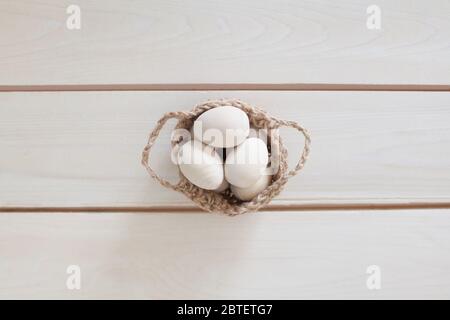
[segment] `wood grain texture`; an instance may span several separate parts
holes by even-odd
[[[0,2],[0,85],[73,84],[115,84],[208,83],[352,83],[361,84],[450,84],[450,3],[444,0],[399,0],[395,1],[381,0],[376,3],[382,10],[382,30],[370,30],[366,28],[367,7],[372,4],[364,0],[340,1],[273,0],[267,1],[214,0],[208,1],[182,0],[98,1],[80,0],[76,2],[81,8],[81,30],[66,29],[66,9],[73,1],[50,0],[46,1],[5,0]]]
[[[27,207],[170,207],[192,205],[184,196],[162,187],[149,177],[140,163],[141,152],[146,142],[148,134],[162,114],[170,110],[188,110],[194,105],[210,98],[240,98],[252,104],[261,106],[277,117],[298,121],[312,132],[312,146],[310,158],[303,171],[289,182],[282,194],[273,201],[273,205],[293,205],[398,204],[403,205],[423,203],[437,204],[450,202],[450,93],[314,92],[81,92],[75,93],[53,92],[49,93],[1,93],[0,98],[0,208]],[[160,174],[175,182],[179,174],[170,160],[169,137],[171,126],[162,131],[150,162]],[[282,130],[281,134],[290,153],[290,163],[295,164],[304,142],[295,131]]]
[[[204,213],[180,214],[131,214],[127,213],[79,214],[0,214],[0,298],[52,298],[75,299],[86,298],[207,299],[303,299],[317,298],[360,299],[450,299],[450,210],[408,210],[389,213],[352,211],[336,213],[319,212],[261,213],[232,218]],[[69,265],[78,265],[81,269],[81,291],[71,291],[66,288],[66,270]],[[368,290],[366,269],[372,264],[381,268],[381,290]]]

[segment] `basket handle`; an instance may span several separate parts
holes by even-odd
[[[141,163],[146,169],[150,176],[156,180],[162,185],[173,190],[177,190],[177,186],[159,176],[151,167],[149,163],[149,157],[151,149],[152,148],[162,129],[167,121],[172,118],[181,119],[186,117],[186,112],[168,112],[159,120],[149,136],[148,141],[142,153],[142,159]]]
[[[296,122],[292,121],[281,120],[277,119],[278,126],[282,126],[295,129],[302,133],[305,139],[304,147],[299,160],[293,169],[286,173],[283,178],[288,179],[296,175],[304,166],[308,158],[310,151],[311,137],[307,129],[306,129]]]

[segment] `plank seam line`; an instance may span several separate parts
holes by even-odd
[[[78,84],[56,85],[0,85],[0,92],[35,92],[74,91],[411,91],[450,92],[450,85],[426,84],[343,84],[309,83],[285,83],[257,84],[233,83],[197,83],[195,84]]]
[[[199,208],[192,206],[155,206],[139,207],[135,206],[109,207],[105,206],[67,207],[18,207],[0,207],[0,213],[10,213],[15,212],[44,213],[42,212],[57,213],[59,212],[63,213],[74,212],[72,213],[95,212],[99,213],[104,212],[150,213],[155,212],[170,212],[174,213],[203,212]],[[357,210],[400,210],[423,209],[450,209],[450,202],[444,203],[425,203],[403,204],[394,203],[372,204],[343,204],[335,205],[331,204],[315,205],[272,205],[259,210],[264,212],[279,211],[334,211]]]

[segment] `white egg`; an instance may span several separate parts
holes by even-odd
[[[262,175],[257,181],[257,182],[250,186],[246,188],[240,188],[236,186],[231,185],[231,189],[234,195],[239,199],[244,201],[248,201],[252,199],[261,192],[270,184],[272,176],[268,175]]]
[[[220,193],[226,190],[230,186],[227,180],[225,179],[223,179],[223,181],[221,185],[216,189],[213,191]]]
[[[181,147],[178,153],[178,158],[177,158],[179,167],[182,173],[190,182],[199,187],[208,190],[215,190],[222,186],[224,179],[223,163],[222,159],[215,150],[215,149],[200,142],[195,140],[192,140]]]
[[[233,185],[242,188],[246,188],[256,183],[260,177],[266,173],[266,169],[268,162],[268,150],[266,144],[261,139],[255,138],[248,138],[241,144],[229,152],[226,157],[225,166],[225,177],[228,182]]]
[[[230,106],[223,106],[211,109],[203,113],[195,120],[193,128],[195,140],[196,139],[217,148],[225,148],[237,146],[245,140],[249,134],[249,118],[245,112],[238,108]]]

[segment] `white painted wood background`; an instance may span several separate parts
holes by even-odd
[[[82,9],[81,31],[71,31],[66,28],[66,8],[75,2],[68,0],[26,1],[22,0],[1,0],[0,5],[0,83],[4,85],[110,83],[337,83],[450,84],[450,3],[445,0],[380,0],[375,2],[382,10],[382,30],[376,31],[366,28],[367,8],[372,2],[365,0],[326,1],[284,0],[226,0],[142,0],[138,1],[106,0],[97,1],[83,0],[75,1]]]
[[[319,212],[282,212],[262,213],[233,218],[203,213],[170,214],[166,213],[139,214],[125,213],[82,213],[22,214],[11,213],[0,215],[0,285],[0,298],[32,297],[73,299],[78,298],[201,299],[257,299],[362,298],[366,299],[399,298],[446,298],[450,296],[449,260],[450,244],[450,216],[448,211],[399,210],[394,212],[377,211]],[[66,289],[66,267],[73,264],[81,266],[81,291]],[[366,269],[372,265],[381,267],[381,290],[368,290]]]
[[[140,161],[141,153],[149,133],[158,119],[168,110],[189,110],[196,104],[211,98],[238,98],[263,107],[277,117],[298,121],[311,131],[313,140],[311,156],[304,170],[288,184],[284,192],[275,200],[274,204],[436,203],[450,203],[450,94],[445,92],[195,92],[53,92],[49,93],[4,93],[0,95],[0,168],[0,207],[59,207],[120,206],[147,207],[191,205],[183,195],[161,187],[146,175]],[[160,174],[177,181],[178,171],[170,160],[170,131],[173,121],[160,139],[151,161]],[[281,132],[290,153],[290,163],[295,164],[303,147],[303,138],[293,130],[286,129]]]
[[[67,1],[4,0],[0,2],[0,87],[18,92],[0,92],[0,298],[162,298],[357,298],[370,299],[421,298],[450,299],[450,92],[298,91],[202,91],[209,83],[223,89],[229,84],[256,85],[293,84],[419,85],[450,85],[450,1],[376,1],[382,10],[382,31],[369,31],[365,25],[367,1],[198,1],[77,1],[82,9],[82,30],[72,31],[65,29]],[[187,110],[204,99],[237,98],[262,107],[277,117],[298,121],[313,133],[311,158],[299,176],[291,180],[283,192],[271,205],[272,211],[232,218],[199,212],[182,196],[153,183],[140,164],[140,156],[148,134],[160,116],[170,110]],[[193,84],[199,91],[20,92],[36,84],[59,90],[66,85],[109,85],[118,87],[137,88],[141,85],[159,85],[162,90],[174,84]],[[152,162],[160,173],[176,181],[176,173],[168,158],[168,128],[163,133]],[[73,263],[82,267],[82,290],[73,292],[66,288],[66,268]],[[290,163],[294,163],[304,141],[293,131],[281,131],[290,152]],[[366,268],[371,265],[381,266],[382,290],[368,290]],[[390,210],[368,210],[371,206]]]

